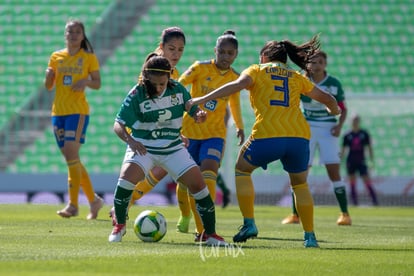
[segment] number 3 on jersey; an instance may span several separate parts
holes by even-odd
[[[207,110],[214,111],[216,108],[217,104],[217,100],[211,100],[207,102],[204,105],[204,106]]]
[[[270,105],[282,106],[286,107],[289,106],[289,96],[288,81],[288,77],[279,76],[275,75],[271,75],[271,79],[276,83],[279,84],[274,86],[274,90],[278,93],[283,93],[282,98],[282,100],[270,100]]]

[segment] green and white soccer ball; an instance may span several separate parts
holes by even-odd
[[[145,242],[157,242],[161,240],[165,235],[167,231],[167,226],[165,217],[160,213],[156,211],[152,210],[145,210],[139,214],[135,220],[134,225],[134,231],[138,238]]]

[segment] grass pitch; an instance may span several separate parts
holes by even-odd
[[[26,204],[28,205],[0,205],[0,275],[211,275],[387,275],[414,275],[414,213],[412,208],[351,208],[352,226],[337,226],[338,207],[315,207],[315,231],[320,245],[318,249],[304,249],[303,244],[303,233],[300,225],[281,225],[280,221],[291,211],[287,208],[272,206],[256,206],[255,211],[259,234],[258,238],[243,244],[232,244],[227,248],[212,248],[201,246],[193,242],[193,234],[176,233],[175,226],[178,216],[178,208],[174,206],[132,206],[127,232],[121,243],[111,244],[106,240],[112,228],[107,212],[110,206],[105,206],[96,221],[86,221],[87,206],[81,206],[79,218],[61,219],[55,212],[63,206]],[[135,236],[132,226],[135,217],[144,209],[154,209],[160,211],[168,220],[168,233],[159,243],[143,243]],[[217,205],[217,232],[230,242],[242,220],[240,212],[237,205],[222,209]],[[194,229],[193,220],[189,229]]]

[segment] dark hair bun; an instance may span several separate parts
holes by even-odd
[[[231,35],[236,36],[236,33],[232,30],[227,30],[225,31],[224,31],[223,35]]]

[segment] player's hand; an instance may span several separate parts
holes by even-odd
[[[127,142],[128,145],[134,153],[136,153],[140,155],[144,155],[148,152],[147,151],[145,147],[142,143],[139,142],[134,140],[135,139],[128,139]]]
[[[336,137],[340,137],[339,136],[341,132],[341,126],[339,125],[335,125],[335,126],[331,128],[331,132],[332,136]]]
[[[336,106],[336,108],[332,110],[328,107],[326,107],[327,112],[332,115],[340,115],[341,113],[341,108],[338,106]]]
[[[195,116],[193,116],[196,123],[202,123],[206,120],[207,116],[207,112],[199,108],[198,109],[194,115]]]
[[[85,90],[87,83],[88,80],[87,79],[83,79],[76,82],[76,83],[71,86],[72,90],[76,92],[81,92]]]
[[[54,78],[55,74],[53,69],[54,68],[48,67],[45,72],[46,72],[46,77],[47,79]]]
[[[182,142],[183,142],[185,147],[188,147],[189,145],[189,139],[185,136],[181,134],[180,134]]]
[[[239,138],[239,142],[238,144],[240,147],[243,143],[245,139],[245,134],[243,129],[237,129],[237,137]]]

